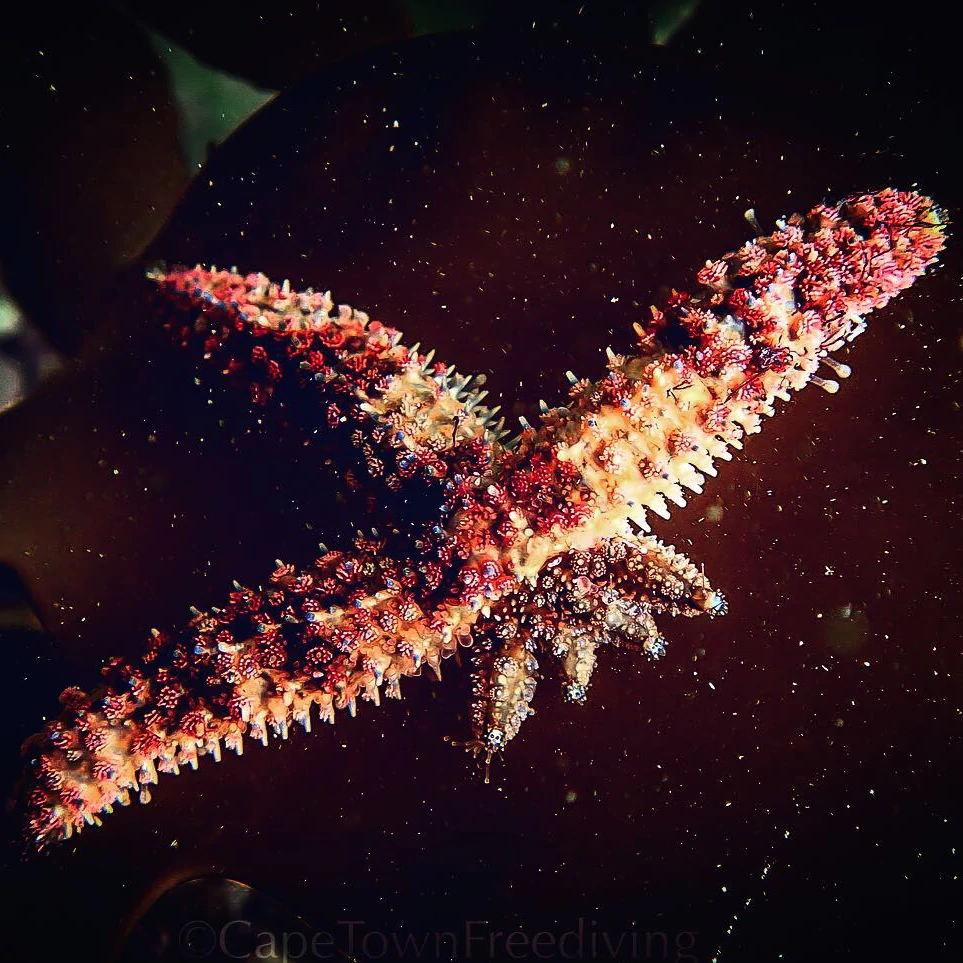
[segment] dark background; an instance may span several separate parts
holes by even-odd
[[[84,18],[86,52],[75,23],[30,23],[19,36],[23,57],[5,65],[5,221],[0,258],[9,295],[63,360],[62,369],[0,418],[0,560],[8,565],[6,785],[14,785],[19,741],[44,723],[65,683],[93,684],[99,659],[138,651],[149,626],[181,623],[188,603],[217,604],[234,577],[257,584],[275,558],[306,562],[320,537],[334,545],[358,519],[347,516],[317,451],[253,424],[240,400],[209,395],[140,311],[142,265],[155,257],[231,264],[327,288],[468,371],[481,371],[512,418],[564,393],[564,371],[601,372],[606,344],[628,348],[631,326],[669,286],[685,286],[699,265],[751,236],[742,212],[753,206],[762,222],[856,190],[918,186],[960,217],[958,87],[940,13],[923,8],[895,16],[868,5],[696,5],[665,45],[649,43],[664,8],[590,4],[469,7],[465,34],[435,33],[403,7],[372,8],[340,46],[315,6],[248,11],[209,5],[191,15],[174,6],[152,24],[214,66],[283,93],[221,146],[189,185],[167,70],[117,6]],[[360,919],[367,930],[413,935],[486,919],[494,930],[607,932],[666,932],[670,948],[634,959],[950,960],[959,958],[960,574],[960,251],[952,236],[942,267],[883,312],[843,358],[856,372],[835,398],[809,389],[658,534],[698,560],[731,601],[726,619],[664,624],[670,652],[655,666],[607,653],[585,709],[566,708],[546,679],[531,719],[485,787],[442,736],[465,734],[465,679],[454,665],[442,685],[412,679],[403,701],[304,736],[160,782],[152,805],[121,812],[42,861],[5,861],[8,958],[109,959],[135,916],[165,887],[200,873],[244,881],[323,931]],[[151,923],[159,933],[213,912],[187,904]],[[36,63],[37,37],[58,56],[55,79]],[[55,108],[41,99],[43,80],[77,96]]]

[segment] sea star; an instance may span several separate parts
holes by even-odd
[[[658,658],[666,648],[654,617],[723,613],[727,603],[689,559],[649,534],[649,511],[667,519],[669,502],[685,506],[684,489],[699,492],[716,459],[726,459],[781,401],[811,381],[833,392],[839,385],[815,374],[821,363],[843,378],[850,372],[828,354],[864,330],[864,316],[910,286],[936,259],[944,244],[945,217],[928,197],[889,189],[814,208],[699,270],[695,294],[675,292],[638,333],[637,354],[608,354],[608,373],[597,382],[573,376],[568,405],[544,410],[539,425],[511,438],[467,377],[401,343],[400,333],[312,290],[299,294],[258,274],[179,268],[150,272],[157,317],[184,346],[200,342],[209,369],[247,388],[256,407],[272,410],[289,429],[322,434],[352,452],[338,463],[349,489],[377,505],[379,529],[299,570],[280,561],[264,588],[235,587],[225,606],[194,614],[185,631],[173,636],[153,629],[142,659],[107,663],[104,684],[89,694],[73,687],[62,694],[63,713],[24,745],[30,759],[26,839],[37,850],[69,836],[136,792],[145,803],[158,776],[230,748],[241,754],[245,734],[266,742],[271,731],[286,738],[291,725],[333,720],[336,709],[355,711],[357,698],[400,697],[400,681],[466,647],[473,666],[470,749],[488,762],[519,733],[545,665],[554,660],[567,700],[584,702],[599,649],[609,643]]]

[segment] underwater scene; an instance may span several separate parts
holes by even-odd
[[[118,0],[58,14],[26,9],[0,70],[5,135],[0,242],[0,639],[12,679],[3,744],[5,959],[104,961],[268,960],[949,961],[961,958],[960,830],[963,429],[958,78],[939,42],[950,28],[935,9],[895,24],[872,5],[416,0],[248,5]]]

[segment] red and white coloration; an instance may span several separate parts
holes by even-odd
[[[185,345],[200,344],[209,371],[247,389],[258,411],[272,410],[290,431],[306,431],[343,453],[338,465],[349,485],[383,508],[378,526],[390,536],[364,535],[302,569],[281,562],[261,589],[236,586],[223,607],[198,612],[180,634],[153,631],[142,659],[108,663],[100,688],[63,692],[63,714],[24,746],[29,759],[26,837],[34,849],[62,840],[136,794],[145,802],[159,772],[173,772],[226,748],[242,753],[245,735],[261,740],[356,707],[357,701],[400,696],[400,681],[466,647],[474,667],[469,748],[489,759],[513,738],[528,715],[543,665],[554,659],[567,699],[584,701],[599,648],[610,643],[657,657],[665,650],[654,617],[721,613],[726,603],[690,561],[649,534],[649,512],[668,518],[669,503],[683,505],[685,488],[695,492],[774,406],[811,381],[835,391],[816,371],[824,363],[840,377],[849,373],[828,354],[863,331],[865,315],[908,287],[934,262],[944,243],[944,218],[929,198],[887,189],[794,217],[699,271],[695,294],[675,293],[638,332],[638,354],[610,355],[607,375],[595,382],[573,376],[569,401],[511,440],[465,377],[400,343],[399,333],[318,293],[296,293],[261,276],[199,268],[151,272],[157,318]]]

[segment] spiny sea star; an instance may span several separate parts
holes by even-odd
[[[815,375],[821,363],[843,378],[849,370],[828,355],[864,330],[863,316],[907,288],[934,262],[944,243],[945,218],[928,197],[888,189],[799,215],[698,271],[696,294],[674,293],[638,332],[638,353],[626,357],[609,351],[607,376],[595,382],[573,376],[568,405],[544,410],[539,425],[511,438],[467,377],[401,343],[400,333],[313,290],[298,294],[259,275],[199,268],[151,271],[158,318],[183,345],[202,344],[206,364],[250,392],[254,405],[277,412],[288,427],[345,441],[355,457],[339,465],[349,489],[377,502],[379,529],[299,570],[280,561],[264,588],[235,587],[224,607],[197,611],[182,634],[153,631],[142,659],[107,663],[104,684],[90,694],[74,687],[62,693],[63,713],[24,745],[30,760],[26,837],[35,849],[68,837],[137,791],[144,802],[157,776],[230,748],[241,754],[245,734],[266,742],[271,731],[285,738],[293,722],[310,729],[313,710],[325,722],[360,698],[400,697],[400,681],[466,647],[473,665],[470,749],[488,762],[520,731],[545,664],[554,659],[567,699],[585,701],[599,648],[609,643],[659,657],[665,646],[654,617],[723,613],[726,602],[691,561],[649,534],[648,512],[667,518],[669,502],[685,506],[684,489],[700,492],[706,476],[773,412],[773,401],[814,382],[833,392],[838,385]]]

